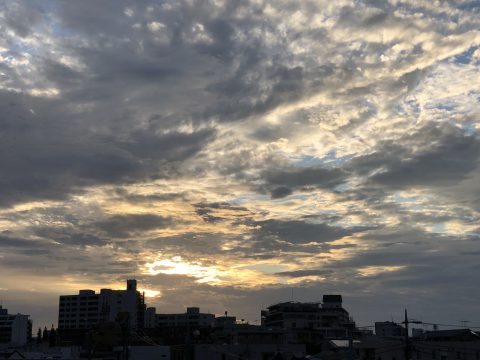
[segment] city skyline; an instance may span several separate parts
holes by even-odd
[[[405,308],[419,320],[451,324],[466,320],[480,324],[478,279],[480,247],[480,32],[479,1],[364,0],[272,1],[250,0],[116,1],[12,1],[0,2],[0,299],[9,310],[30,314],[38,326],[49,326],[56,317],[58,296],[82,289],[123,288],[124,279],[137,278],[147,303],[168,314],[194,305],[218,315],[229,309],[254,324],[264,306],[286,300],[317,301],[325,294],[342,294],[346,307],[360,325],[401,318]]]

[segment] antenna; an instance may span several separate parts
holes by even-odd
[[[467,328],[467,323],[471,322],[467,320],[460,320],[460,322],[462,325],[462,327]]]

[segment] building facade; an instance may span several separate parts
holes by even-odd
[[[289,330],[307,330],[320,334],[325,338],[347,338],[349,330],[352,324],[349,314],[342,306],[342,299],[341,295],[324,295],[323,299],[323,303],[317,302],[312,303],[290,302],[281,303],[269,306],[266,310],[262,311],[262,325],[271,328],[279,328]]]
[[[105,322],[115,321],[120,313],[128,313],[129,327],[133,329],[143,329],[145,310],[145,306],[144,295],[137,291],[137,284],[136,280],[127,280],[127,288],[123,290],[101,289],[99,294],[92,290],[80,290],[78,295],[61,295],[59,301],[59,307],[58,328],[62,330],[65,329],[88,329],[100,323]]]
[[[404,337],[406,334],[406,329],[402,326],[394,322],[388,321],[384,321],[386,322],[375,322],[375,333],[377,336],[386,337]]]
[[[193,329],[196,328],[209,327],[215,325],[215,314],[201,313],[199,307],[188,307],[186,313],[172,314],[156,314],[155,308],[148,308],[145,317],[145,328],[183,327]]]
[[[7,309],[4,309],[0,304],[0,343],[12,345],[17,346],[22,346],[27,344],[31,338],[32,328],[32,323],[28,315],[18,314],[9,314]]]

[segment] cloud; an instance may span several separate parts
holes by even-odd
[[[0,287],[18,291],[18,303],[39,317],[49,312],[47,303],[59,289],[114,286],[135,272],[146,285],[160,289],[163,297],[154,301],[166,309],[197,304],[221,313],[227,308],[247,318],[256,319],[262,303],[289,300],[292,286],[300,300],[311,301],[328,291],[343,293],[354,311],[365,321],[389,319],[391,308],[410,304],[431,317],[438,313],[446,323],[475,312],[469,296],[477,269],[479,204],[479,130],[478,8],[467,2],[395,1],[216,1],[212,2],[86,1],[51,3],[12,1],[0,6],[0,229],[0,272],[7,275]],[[445,310],[437,300],[453,292],[459,294],[457,315]],[[29,303],[29,292],[18,285],[34,288],[38,282],[46,285],[41,304]],[[170,273],[142,274],[148,264],[164,261]]]
[[[172,217],[166,217],[150,214],[125,214],[123,215],[115,215],[99,222],[98,222],[93,225],[106,234],[110,238],[126,238],[152,230],[160,229],[168,227],[179,223]]]
[[[212,222],[221,221],[227,219],[232,219],[245,217],[251,215],[251,214],[247,208],[238,206],[234,206],[228,203],[199,203],[195,204],[196,210],[195,209],[196,214],[202,217],[205,222]]]
[[[443,128],[431,127],[424,128],[416,134],[410,146],[421,141],[420,146],[431,141],[428,148],[414,152],[408,150],[404,147],[391,157],[390,163],[384,161],[385,170],[377,173],[370,178],[372,182],[391,187],[440,186],[450,185],[467,178],[478,166],[478,161],[480,154],[480,143],[476,136],[466,134],[460,129],[449,126]],[[407,152],[400,158],[395,159],[396,155],[401,154],[402,150]],[[408,139],[404,139],[403,144],[409,144]],[[387,155],[389,152],[379,152]]]
[[[282,170],[278,169],[270,169],[265,172],[264,177],[266,185],[270,190],[272,198],[281,198],[290,195],[294,190],[311,189],[320,189],[324,188],[328,189],[332,189],[341,184],[346,180],[346,175],[341,169],[335,168],[331,169],[318,167],[310,167],[308,168],[294,168]]]
[[[328,242],[340,239],[357,231],[361,231],[361,229],[348,229],[340,227],[331,226],[323,223],[309,223],[305,221],[284,221],[269,219],[271,220],[259,221],[254,224],[259,227],[256,232],[259,241],[261,241],[267,244],[271,242],[280,241],[293,244],[305,244],[313,242],[317,243]]]
[[[304,270],[288,271],[276,273],[276,275],[288,277],[299,277],[319,276],[327,276],[331,274],[332,272],[331,270],[323,269],[313,269],[311,270]]]

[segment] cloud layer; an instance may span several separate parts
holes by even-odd
[[[480,141],[479,132],[480,35],[478,18],[480,7],[473,1],[262,1],[113,1],[37,2],[10,1],[0,6],[0,272],[0,295],[12,310],[32,313],[36,325],[55,323],[57,295],[85,288],[120,286],[126,277],[136,276],[144,288],[161,292],[148,302],[165,311],[180,311],[185,306],[196,305],[220,314],[226,309],[254,322],[262,306],[292,298],[314,301],[327,292],[342,293],[353,316],[362,324],[389,318],[407,306],[424,321],[453,322],[467,317],[480,325],[474,314],[479,248]],[[456,294],[456,313],[449,312],[451,292]],[[39,300],[31,303],[32,291]]]

